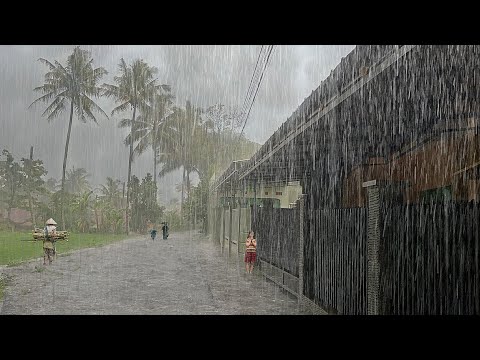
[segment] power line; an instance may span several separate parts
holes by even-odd
[[[246,97],[245,97],[241,112],[243,114],[245,109],[246,109],[248,99],[249,99],[251,93],[252,85],[254,81],[255,75],[257,72],[258,65],[260,61],[264,47],[264,45],[262,45],[262,46],[259,53],[252,77],[249,84]]]
[[[264,65],[259,67],[257,72],[255,73],[254,74],[254,84],[256,84],[257,89],[260,84],[262,76],[263,76],[263,72],[265,69],[267,58],[269,57],[269,53],[267,54],[268,51],[266,47],[265,50],[264,54],[259,54],[259,57],[262,57],[261,62]],[[253,89],[256,86],[252,84],[252,88],[248,97],[248,101],[250,101],[250,107],[254,100],[254,96],[255,96]],[[244,116],[247,112],[248,102],[243,112]]]
[[[238,147],[242,135],[245,127],[252,107],[257,95],[259,87],[263,78],[264,73],[274,47],[274,45],[269,45],[267,51],[266,49],[263,55],[263,60],[262,55],[264,48],[263,44],[262,46],[255,67],[244,102],[242,109],[242,114],[246,114],[242,129],[235,143],[234,148]],[[246,110],[250,97],[252,99],[247,113]],[[255,86],[251,86],[256,82],[256,88],[252,98],[252,93]],[[258,66],[260,62],[264,62],[263,66]],[[259,60],[262,59],[262,61]]]
[[[269,59],[274,47],[274,45],[270,45],[269,48],[267,56],[266,54],[266,59],[262,69],[262,71],[260,75],[260,78],[257,83],[255,92],[249,108],[247,113],[245,117],[244,123],[241,131],[238,137],[236,146],[237,146],[243,133],[245,127],[251,110],[254,102],[255,102],[256,96],[265,72]],[[260,54],[259,57],[260,59]]]

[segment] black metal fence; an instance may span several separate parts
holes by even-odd
[[[304,291],[306,296],[330,313],[345,314],[365,314],[367,307],[366,283],[367,279],[366,247],[367,235],[367,213],[365,208],[347,208],[343,209],[328,209],[314,210],[306,221],[310,221],[310,233],[305,239],[304,255],[305,259],[304,276]]]
[[[480,212],[478,203],[465,203],[445,202],[407,205],[383,206],[381,213],[381,237],[380,258],[381,266],[380,284],[381,314],[480,314],[479,241],[479,232]]]
[[[380,314],[406,315],[417,314],[427,315],[436,314],[463,315],[480,314],[480,203],[435,202],[417,204],[405,205],[382,203],[380,209],[380,247],[379,251],[380,269]],[[304,243],[303,294],[329,313],[350,315],[367,314],[367,272],[368,210],[364,208],[332,209],[307,210],[304,222]],[[258,241],[258,257],[263,260],[293,275],[298,277],[299,233],[299,209],[257,208],[256,220],[253,225]]]
[[[299,213],[298,209],[262,207],[256,209],[257,213],[253,222],[253,229],[256,235],[257,243],[257,257],[293,275],[298,277],[299,232]]]

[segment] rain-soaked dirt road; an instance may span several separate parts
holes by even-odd
[[[4,275],[8,276],[9,280],[0,314],[121,314],[198,315],[221,314],[258,315],[302,314],[297,310],[297,299],[262,277],[257,269],[251,274],[246,274],[242,260],[233,255],[229,260],[212,241],[196,232],[172,233],[168,241],[157,238],[156,242],[146,237],[137,237],[99,248],[84,249],[60,256],[53,265],[44,267],[40,258],[18,266],[3,269]]]

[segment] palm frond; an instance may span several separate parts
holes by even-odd
[[[84,95],[80,97],[83,101],[85,108],[88,108],[88,110],[92,109],[98,112],[103,115],[108,119],[109,117],[102,108],[98,105],[91,99],[88,96]]]
[[[132,120],[128,118],[125,118],[121,120],[118,125],[119,128],[126,128],[126,127],[130,128],[131,126],[131,124]]]
[[[103,93],[102,95],[108,98],[113,97],[118,97],[120,92],[120,90],[118,86],[110,84],[104,83],[101,87],[103,91]]]
[[[140,140],[134,149],[135,154],[139,156],[140,155],[144,153],[150,147],[151,143],[148,136],[143,136],[145,137],[140,138]]]
[[[61,95],[60,95],[55,98],[55,99],[45,110],[42,114],[42,116],[44,116],[48,113],[50,113],[57,107],[59,103],[63,102],[65,99],[66,98]]]
[[[128,67],[124,59],[122,58],[121,57],[120,62],[118,66],[121,73],[125,75],[126,74],[129,72]]]
[[[101,67],[94,69],[91,76],[92,78],[92,83],[95,84],[104,76],[108,74],[108,72],[105,68]],[[100,87],[99,89],[101,89]]]
[[[60,98],[62,99],[51,112],[47,117],[47,121],[49,121],[49,122],[59,115],[59,113],[60,113],[65,110],[65,101],[62,101],[66,98]]]
[[[171,91],[171,85],[163,84],[159,86],[161,86],[161,87],[165,92],[170,93]]]
[[[48,60],[43,58],[40,58],[37,60],[46,65],[51,69],[49,70],[54,70],[56,68],[55,65],[54,65],[49,61]]]
[[[167,162],[169,163],[165,163],[165,164],[159,172],[158,176],[161,178],[174,171],[181,168],[182,166],[180,163],[176,162]]]
[[[48,102],[53,99],[59,96],[65,96],[62,94],[66,93],[66,92],[59,94],[56,93],[58,92],[53,92],[53,91],[51,92],[46,94],[38,98],[31,103],[28,108],[30,108],[34,105],[39,102]]]
[[[120,113],[126,111],[128,107],[132,106],[131,105],[130,102],[127,101],[120,105],[119,105],[112,110],[111,114],[112,116],[116,114],[116,113]]]

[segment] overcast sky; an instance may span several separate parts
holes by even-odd
[[[148,64],[158,68],[158,78],[160,83],[171,85],[178,105],[184,105],[187,99],[195,105],[205,107],[218,103],[242,107],[260,50],[261,45],[177,45],[81,45],[82,49],[90,50],[96,67],[103,66],[109,73],[101,82],[113,83],[119,61],[122,57],[128,62],[142,57]],[[37,61],[40,57],[65,63],[74,46],[60,45],[40,45],[28,46],[0,45],[0,151],[5,148],[13,153],[16,158],[28,157],[30,146],[34,146],[34,157],[43,160],[49,176],[60,180],[68,121],[68,111],[49,123],[41,115],[46,105],[40,104],[34,108],[27,108],[38,95],[32,91],[34,87],[42,85],[47,67]],[[297,45],[293,46],[277,45],[273,51],[254,104],[244,131],[246,137],[262,145],[273,133],[344,57],[353,49],[355,45]],[[106,119],[99,115],[99,126],[93,123],[85,124],[74,120],[69,148],[67,170],[73,166],[86,168],[91,175],[89,179],[94,186],[105,182],[107,176],[125,181],[128,168],[128,149],[121,143],[129,130],[117,128],[119,117]],[[135,160],[132,170],[140,179],[153,170],[153,156],[148,152]],[[179,182],[178,175],[166,177],[159,181],[163,202],[179,196],[173,192],[174,185]],[[109,114],[115,105],[112,100],[101,99],[96,102]]]

